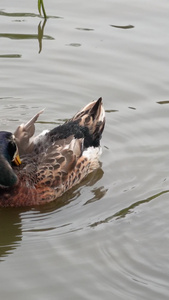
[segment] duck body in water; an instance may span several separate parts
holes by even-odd
[[[102,98],[88,104],[67,122],[49,131],[42,132],[39,136],[34,137],[35,127],[35,123],[42,111],[37,114],[28,122],[19,126],[14,134],[4,131],[0,131],[0,207],[15,206],[29,206],[45,204],[58,198],[65,192],[78,183],[90,173],[94,170],[99,167],[99,157],[101,153],[100,142],[105,123],[105,112],[102,103]]]

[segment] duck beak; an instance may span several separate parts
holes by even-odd
[[[13,160],[16,165],[19,166],[21,164],[21,160],[20,159],[19,154],[17,154],[14,159],[15,160]]]

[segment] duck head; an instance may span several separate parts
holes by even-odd
[[[4,187],[10,187],[16,184],[17,182],[17,177],[15,173],[12,168],[12,162],[14,162],[17,166],[21,163],[18,152],[18,148],[15,139],[14,135],[12,133],[4,131],[0,131],[0,185]]]

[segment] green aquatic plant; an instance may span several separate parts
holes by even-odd
[[[46,19],[47,17],[44,5],[43,0],[38,0],[38,9],[41,16],[42,14],[41,15],[41,10],[42,10],[44,18]]]

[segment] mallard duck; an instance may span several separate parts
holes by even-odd
[[[92,171],[99,167],[99,156],[101,153],[100,141],[105,123],[105,112],[102,103],[102,98],[88,104],[72,118],[63,124],[51,130],[44,131],[38,136],[34,137],[35,127],[35,122],[43,111],[41,111],[25,124],[20,125],[13,134],[5,131],[0,131],[0,207],[15,206],[30,206],[44,204],[52,201],[59,197],[70,188],[77,184]]]

